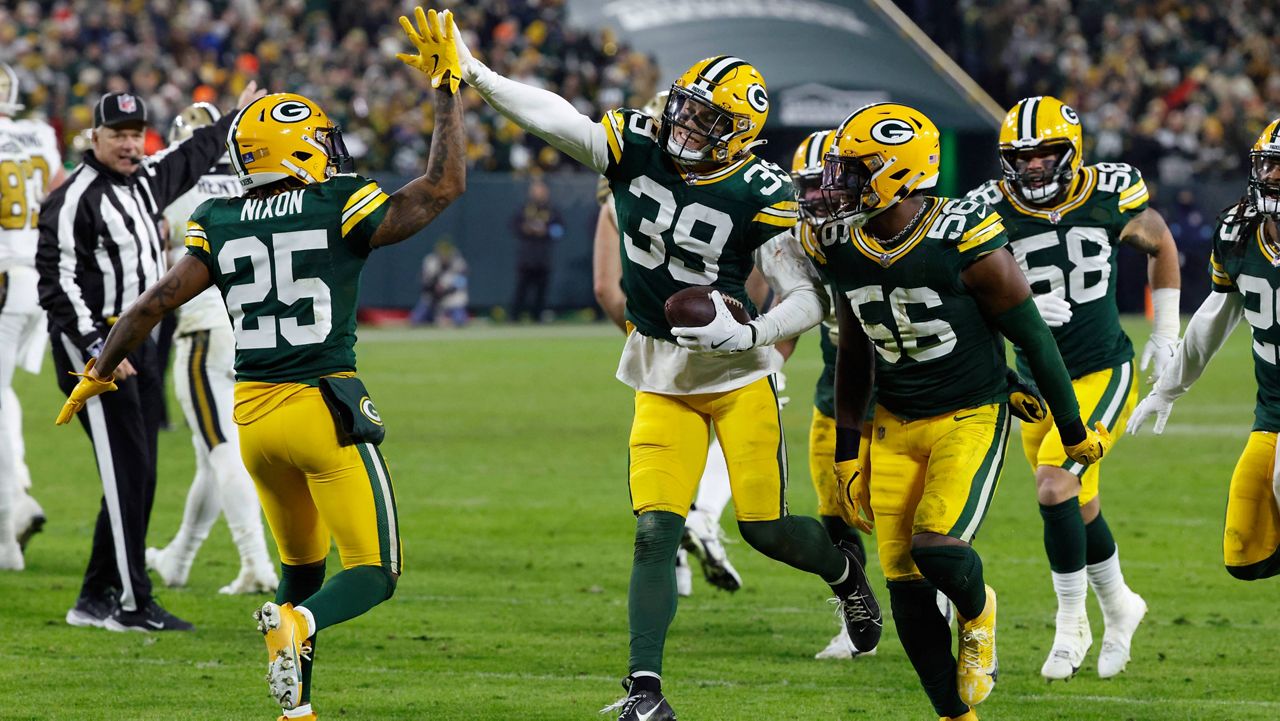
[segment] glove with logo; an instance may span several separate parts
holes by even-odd
[[[708,325],[696,327],[674,327],[670,330],[680,346],[690,350],[701,352],[737,352],[754,348],[756,335],[754,327],[748,323],[740,323],[730,312],[719,290],[709,293],[715,307],[716,315]]]
[[[1103,457],[1113,444],[1114,440],[1101,421],[1095,425],[1095,430],[1085,429],[1086,438],[1082,441],[1073,445],[1064,444],[1066,453],[1070,459],[1078,463],[1089,465],[1097,462]]]
[[[874,528],[874,514],[870,502],[869,476],[862,472],[862,463],[859,458],[835,462],[835,473],[837,485],[837,495],[841,510],[841,514],[845,521],[865,534],[870,534]]]
[[[450,10],[439,14],[434,9],[425,13],[420,6],[414,11],[417,27],[404,15],[399,18],[400,23],[409,39],[418,51],[417,55],[397,53],[396,58],[429,76],[432,88],[440,88],[442,83],[447,82],[449,91],[456,94],[462,78],[457,45],[454,38],[455,28]]]
[[[117,386],[113,379],[99,380],[91,371],[97,359],[92,357],[86,364],[83,373],[69,373],[80,378],[58,415],[55,424],[60,425],[68,423],[83,407],[87,400],[102,393],[117,390]]]
[[[1040,423],[1048,417],[1048,409],[1045,402],[1034,385],[1024,380],[1016,371],[1009,369],[1007,373],[1009,388],[1009,397],[1010,411],[1023,422],[1030,423]]]

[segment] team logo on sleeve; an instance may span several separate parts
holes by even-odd
[[[916,136],[915,130],[905,121],[895,118],[887,118],[873,125],[870,132],[873,139],[885,145],[902,145]]]
[[[272,118],[283,123],[293,123],[302,122],[311,116],[311,109],[303,103],[292,100],[287,100],[277,104],[272,108],[271,113]]]

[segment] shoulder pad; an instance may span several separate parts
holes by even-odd
[[[1000,187],[1000,181],[992,179],[972,189],[965,195],[965,199],[984,203],[988,205],[994,205],[1004,200],[1004,194]]]
[[[1242,230],[1251,224],[1257,215],[1257,211],[1242,202],[1227,209],[1218,219],[1213,235],[1214,239],[1226,243],[1234,242],[1240,239]]]
[[[1126,163],[1118,162],[1107,162],[1092,165],[1098,176],[1097,190],[1106,193],[1118,193],[1140,185],[1144,183],[1141,172],[1136,168]]]
[[[998,213],[985,202],[964,198],[962,199],[941,199],[942,205],[929,228],[928,237],[942,240],[946,245],[955,246],[962,252],[978,246],[997,237],[1004,232],[1003,222]]]

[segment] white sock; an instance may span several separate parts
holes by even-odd
[[[1105,615],[1118,603],[1125,599],[1131,592],[1125,583],[1120,565],[1118,551],[1118,547],[1116,552],[1106,560],[1086,567],[1089,585],[1093,590]]]
[[[1080,617],[1087,615],[1086,607],[1087,588],[1086,568],[1077,571],[1068,573],[1051,572],[1053,586],[1058,600],[1057,621],[1058,626],[1076,622]]]
[[[698,489],[695,501],[696,509],[706,514],[710,520],[718,524],[725,508],[732,496],[732,492],[724,452],[717,438],[712,437],[709,447],[707,461]]]
[[[295,605],[294,610],[304,618],[307,624],[307,631],[306,638],[310,638],[315,633],[316,623],[312,613],[304,607]]]
[[[312,713],[311,704],[307,703],[294,708],[295,709],[284,710],[283,713],[284,718],[299,718],[308,715]]]

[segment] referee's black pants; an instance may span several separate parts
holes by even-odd
[[[138,374],[117,383],[118,389],[89,399],[77,417],[90,438],[104,492],[94,534],[92,548],[80,595],[100,597],[118,588],[120,607],[126,611],[142,609],[151,601],[152,589],[145,565],[145,543],[156,485],[157,445],[163,398],[162,376],[155,342],[149,338],[127,357]],[[81,372],[88,358],[68,339],[56,330],[50,336],[58,384],[67,396],[79,381],[68,372]]]

